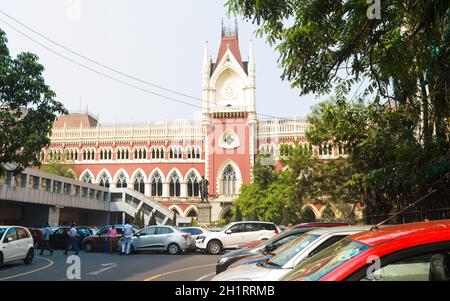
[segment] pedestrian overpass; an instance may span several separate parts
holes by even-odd
[[[157,202],[142,194],[133,190],[125,188],[117,188],[111,189],[93,184],[42,172],[36,169],[28,168],[15,177],[9,168],[5,176],[0,178],[0,224],[18,224],[26,226],[41,226],[47,222],[53,225],[67,224],[74,221],[80,224],[99,226],[112,223],[123,223],[127,218],[134,217],[139,210],[144,213],[145,222],[148,223],[153,214],[158,224],[171,224],[173,212],[169,210]]]

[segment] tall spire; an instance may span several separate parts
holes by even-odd
[[[254,59],[253,44],[253,40],[250,40],[249,50],[249,54],[248,61],[249,65],[254,65],[255,63]]]
[[[208,44],[208,41],[205,41],[204,52],[203,61],[203,65],[207,65],[209,62]]]

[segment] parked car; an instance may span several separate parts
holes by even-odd
[[[260,241],[260,244],[254,247],[244,248],[228,252],[219,258],[216,265],[216,275],[228,269],[233,263],[246,259],[251,258],[251,262],[259,259],[262,261],[264,261],[271,257],[274,251],[281,246],[296,238],[302,234],[309,231],[316,229],[317,228],[302,228],[298,229],[294,229],[288,230],[277,235],[268,240],[264,241]]]
[[[313,256],[329,246],[341,240],[350,235],[370,229],[370,226],[348,226],[346,227],[336,227],[314,230],[306,233],[284,245],[278,250],[277,254],[264,263],[242,265],[235,267],[215,276],[212,280],[217,281],[243,281],[247,280],[256,281],[274,281],[278,280],[307,258]]]
[[[28,228],[31,234],[33,239],[34,247],[35,249],[39,249],[43,240],[44,235],[43,234],[42,230],[38,228]]]
[[[240,245],[244,243],[256,240],[266,240],[276,235],[280,232],[274,223],[268,222],[244,221],[246,222],[234,222],[227,225],[219,232],[208,232],[207,234],[198,236],[195,242],[197,247],[202,250],[206,250],[210,254],[216,255],[227,249],[236,249]]]
[[[179,229],[183,232],[190,233],[193,240],[195,243],[195,241],[199,235],[203,235],[206,234],[207,231],[204,229],[200,227],[180,227]],[[195,247],[195,244],[194,245]]]
[[[193,243],[191,236],[191,234],[180,231],[178,228],[171,226],[159,225],[157,226],[151,226],[143,229],[134,234],[131,244],[131,252],[146,251],[166,251],[172,255],[179,253],[181,251],[185,251],[191,248]],[[122,244],[122,238],[119,243],[120,247]]]
[[[313,222],[309,223],[304,223],[298,224],[290,228],[290,229],[313,228],[326,227],[328,227],[349,226],[351,224],[340,222],[331,223],[321,222]],[[253,247],[261,244],[263,243],[259,240],[248,243],[239,246],[239,248]],[[285,229],[280,232],[286,231],[286,228]],[[280,225],[278,228],[282,229],[281,228]]]
[[[87,252],[103,251],[104,247],[104,243],[107,238],[108,229],[112,226],[110,225],[106,225],[101,228],[95,233],[91,235],[84,238],[81,242],[81,249],[83,249]],[[124,224],[118,224],[113,226],[117,229],[117,241],[119,241],[123,234]],[[132,225],[134,232],[137,232],[140,228],[136,225]]]
[[[18,226],[0,226],[0,268],[4,265],[2,264],[9,262],[17,260],[23,260],[25,264],[32,264],[34,257],[34,252],[33,239],[30,231],[26,228]]]
[[[54,229],[49,241],[51,248],[56,249],[65,249],[67,244],[68,238],[68,231],[72,228],[69,226],[62,226],[55,229]],[[76,227],[77,231],[79,235],[79,243],[81,243],[85,237],[92,235],[92,234],[91,230],[87,227]]]
[[[326,249],[305,261],[281,279],[287,281],[300,280],[341,281],[365,281],[369,280],[388,281],[450,281],[450,220],[435,221],[406,224],[371,230],[352,235],[333,246]],[[379,268],[376,272],[372,264],[376,258],[379,262]]]

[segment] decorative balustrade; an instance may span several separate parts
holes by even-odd
[[[303,138],[308,127],[308,123],[305,119],[295,118],[282,118],[278,119],[268,119],[258,120],[258,139],[285,138],[290,138],[294,139]]]
[[[66,127],[60,128],[53,128],[51,138],[52,143],[97,142],[126,141],[153,141],[176,140],[186,140],[201,141],[204,137],[204,130],[200,122],[185,121],[187,122],[179,121],[181,122],[165,122],[151,123],[129,124],[106,124],[95,127],[89,127],[70,128]]]

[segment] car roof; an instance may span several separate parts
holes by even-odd
[[[430,221],[396,225],[391,226],[363,232],[352,235],[350,238],[361,243],[371,246],[376,246],[392,240],[397,239],[408,236],[415,235],[425,235],[444,231],[446,232],[450,232],[450,219],[445,220]]]
[[[320,235],[333,234],[343,232],[353,231],[357,231],[357,232],[370,230],[373,226],[369,225],[362,225],[358,226],[347,226],[333,227],[319,228],[308,232],[308,234],[315,235]]]
[[[253,223],[268,224],[274,224],[273,222],[269,222],[257,221],[240,221],[236,222],[232,222],[228,224],[231,225],[245,223]]]

